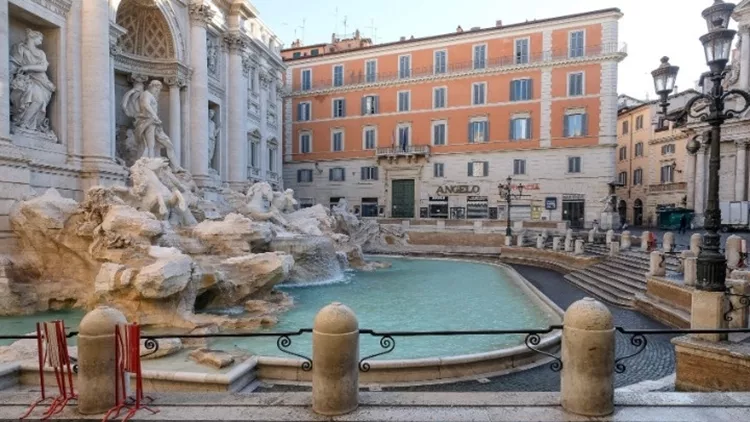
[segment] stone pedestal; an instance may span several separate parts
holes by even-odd
[[[728,316],[732,319],[728,323],[728,328],[743,328],[747,327],[748,319],[748,311],[747,302],[741,297],[750,295],[750,281],[746,280],[727,280],[727,286],[729,287],[731,294],[740,296],[727,296],[734,310]]]
[[[696,256],[699,254],[703,244],[703,236],[699,233],[695,233],[691,235],[690,240],[690,249],[692,253]]]
[[[358,321],[353,311],[341,303],[335,302],[320,310],[313,323],[312,358],[313,363],[312,384],[312,407],[314,412],[327,416],[342,415],[353,411],[358,407],[359,341]]]
[[[517,246],[519,247],[523,247],[525,242],[525,234],[523,233],[519,233],[517,236]]]
[[[539,249],[544,249],[544,239],[541,234],[537,236],[536,247]]]
[[[725,292],[710,292],[698,290],[694,290],[692,298],[691,315],[691,329],[718,329],[726,327],[723,317],[725,310]],[[706,341],[715,342],[726,340],[726,334],[691,334],[694,338]]]
[[[663,252],[659,251],[654,251],[650,253],[649,275],[656,276],[666,276],[666,265],[665,256]]]
[[[610,247],[609,255],[611,256],[615,256],[619,254],[620,252],[620,246],[619,242],[614,241],[610,241],[612,242],[609,242],[609,249]]]
[[[620,228],[621,224],[620,217],[618,213],[614,212],[602,212],[601,214],[600,223],[601,221],[600,227],[603,229],[616,229]]]
[[[568,237],[566,237],[564,243],[565,252],[573,252],[573,239]]]
[[[577,239],[575,242],[575,247],[574,254],[577,255],[583,255],[584,253],[584,241],[581,239]]]
[[[614,237],[614,231],[610,229],[606,233],[605,242],[606,244],[610,244],[613,241]]]
[[[691,251],[687,250],[681,252],[680,257],[678,271],[678,273],[684,274],[685,272],[685,263],[688,257],[689,258],[694,258],[696,257]]]
[[[79,395],[77,408],[79,413],[87,415],[104,413],[115,405],[115,369],[116,365],[115,354],[115,329],[117,325],[127,323],[125,316],[119,311],[111,307],[99,306],[84,316],[80,324],[78,340],[78,346],[79,372],[76,387]]]
[[[645,252],[648,251],[649,246],[648,242],[649,242],[651,236],[651,232],[649,231],[644,231],[641,233],[640,240],[640,250]]]
[[[675,240],[674,233],[672,232],[666,232],[663,236],[663,251],[669,253],[669,252],[673,252],[675,247]]]
[[[627,250],[631,248],[632,242],[631,235],[630,231],[623,231],[621,235],[621,239],[620,241],[622,250]]]
[[[606,306],[591,298],[585,298],[574,303],[567,309],[564,315],[561,358],[563,363],[560,381],[561,405],[565,411],[580,415],[591,416],[601,416],[614,413],[614,380],[615,334],[612,317]]]
[[[595,243],[595,237],[597,232],[596,229],[591,229],[588,233],[588,242],[591,244]]]
[[[504,241],[505,246],[509,246],[508,247],[512,246],[512,236],[505,236]]]
[[[558,236],[554,236],[556,237],[553,237],[553,251],[560,251],[562,238]]]
[[[684,282],[686,286],[695,286],[697,281],[697,257],[689,257],[684,260]]]
[[[725,249],[725,256],[727,260],[727,267],[730,269],[736,269],[739,267],[741,259],[741,251],[742,237],[735,235],[730,235],[726,242]]]

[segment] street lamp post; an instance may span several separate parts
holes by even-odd
[[[511,183],[513,179],[509,176],[508,176],[505,184],[501,183],[498,186],[499,191],[499,195],[505,200],[507,204],[506,217],[506,236],[512,236],[510,212],[511,208],[511,203],[513,199],[517,199],[522,197],[524,188],[523,184],[520,184],[515,187],[518,191],[517,195],[513,193],[514,188]]]
[[[721,0],[715,0],[713,5],[703,11],[702,16],[706,20],[709,32],[699,38],[704,48],[707,65],[710,69],[709,78],[712,84],[710,92],[697,95],[689,100],[680,115],[672,116],[667,114],[669,94],[673,91],[679,67],[670,65],[667,57],[661,58],[661,65],[652,72],[656,92],[660,99],[661,114],[667,119],[674,121],[686,115],[708,123],[711,127],[706,142],[710,148],[708,197],[706,205],[704,226],[706,233],[703,246],[697,258],[697,288],[704,291],[725,292],[726,260],[720,250],[720,236],[718,232],[721,221],[721,214],[719,206],[719,182],[721,125],[728,119],[743,113],[750,105],[750,94],[744,91],[734,89],[725,91],[722,85],[724,79],[733,41],[736,31],[728,29],[729,20],[735,5]],[[742,97],[745,103],[741,109],[727,108],[728,97]],[[687,143],[687,150],[691,153],[696,153],[702,145],[694,138]]]

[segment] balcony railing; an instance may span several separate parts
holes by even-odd
[[[426,145],[410,145],[403,148],[399,147],[393,148],[376,148],[376,157],[390,157],[405,156],[430,155],[430,146]]]
[[[495,57],[488,57],[481,67],[475,67],[475,60],[447,63],[444,72],[436,73],[433,65],[410,68],[407,72],[393,71],[376,73],[374,79],[371,75],[367,76],[362,70],[358,74],[353,72],[344,77],[341,84],[334,86],[333,78],[314,80],[309,88],[303,90],[299,84],[295,91],[312,91],[333,88],[343,88],[347,86],[401,80],[406,81],[434,75],[485,71],[491,69],[513,66],[536,65],[542,63],[569,59],[574,60],[583,60],[602,56],[627,53],[627,44],[610,43],[593,46],[587,46],[581,55],[571,57],[569,48],[533,53],[526,56],[520,62],[515,55]]]
[[[649,192],[673,192],[685,190],[687,189],[687,182],[672,182],[674,183],[655,184],[649,186]]]
[[[275,172],[269,171],[267,171],[266,174],[268,180],[277,181],[279,180],[279,174]]]

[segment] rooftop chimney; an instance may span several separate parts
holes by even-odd
[[[480,30],[482,28],[478,26],[474,26],[476,27],[472,27],[471,30],[472,31]]]
[[[460,33],[464,31],[463,30],[461,26],[459,24],[456,29],[456,32]]]
[[[400,42],[401,40],[402,42],[406,40],[406,37],[405,36],[401,36],[400,38]]]
[[[497,27],[501,27],[502,25],[502,20],[496,20],[495,26]]]

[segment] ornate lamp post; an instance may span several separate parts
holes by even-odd
[[[721,0],[715,0],[713,5],[703,11],[702,15],[706,21],[709,32],[699,38],[704,48],[707,65],[710,69],[709,78],[712,84],[710,92],[697,95],[689,100],[680,116],[669,116],[667,112],[669,95],[674,89],[675,81],[679,67],[670,65],[667,56],[661,59],[661,65],[652,72],[656,92],[660,98],[661,113],[665,119],[674,121],[685,115],[707,122],[711,127],[707,141],[710,149],[708,194],[705,215],[705,225],[706,233],[703,247],[697,258],[697,288],[704,291],[725,292],[726,259],[720,252],[720,236],[718,232],[721,220],[721,213],[719,207],[719,179],[720,157],[721,125],[728,119],[736,116],[747,110],[750,105],[750,94],[740,90],[724,90],[722,83],[727,73],[725,69],[729,59],[733,39],[737,31],[728,29],[729,20],[735,5]],[[726,108],[727,99],[734,96],[742,97],[745,103],[741,109]],[[690,153],[696,153],[700,147],[700,142],[693,138],[686,147]]]
[[[522,193],[524,188],[522,183],[515,187],[518,191],[517,195],[513,193],[514,188],[511,184],[512,178],[508,176],[505,184],[501,183],[498,186],[499,191],[499,195],[505,200],[507,204],[506,219],[506,236],[512,236],[510,212],[512,200],[521,198],[523,194]]]

